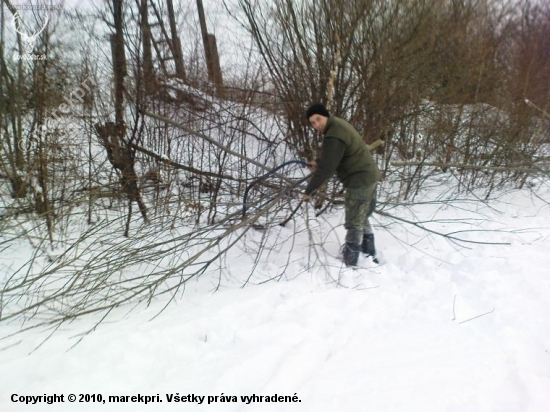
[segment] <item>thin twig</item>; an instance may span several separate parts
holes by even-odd
[[[484,313],[469,319],[462,321],[459,322],[459,324],[462,324],[473,320],[492,313],[496,310],[495,309],[494,307],[491,311]]]

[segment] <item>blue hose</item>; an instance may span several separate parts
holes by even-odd
[[[294,164],[299,164],[304,167],[308,166],[306,162],[299,160],[293,160],[284,163],[278,166],[251,182],[247,187],[244,193],[243,200],[243,207],[242,214],[243,218],[246,214],[247,208],[247,201],[248,193],[252,187],[262,180],[272,175],[281,169],[289,165]]]

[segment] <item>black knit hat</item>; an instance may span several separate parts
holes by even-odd
[[[323,104],[319,103],[317,103],[308,108],[306,112],[306,118],[308,119],[312,116],[316,114],[326,117],[327,117],[331,116],[329,112]]]

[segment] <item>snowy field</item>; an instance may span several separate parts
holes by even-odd
[[[253,264],[253,249],[235,248],[224,261],[224,277],[212,272],[188,283],[182,298],[162,311],[165,302],[159,299],[146,309],[129,312],[123,307],[73,348],[80,335],[98,319],[82,318],[65,326],[44,342],[47,334],[37,331],[0,340],[0,411],[294,411],[545,412],[550,410],[550,214],[550,191],[546,186],[535,195],[527,190],[505,192],[487,205],[477,202],[431,203],[389,210],[393,215],[419,222],[431,221],[427,227],[478,243],[457,244],[381,215],[376,217],[377,241],[384,263],[379,267],[363,259],[360,270],[344,269],[335,256],[344,228],[327,232],[328,222],[309,213],[310,234],[304,230],[293,236],[294,228],[276,228],[270,237],[290,240],[258,263],[246,287],[242,287]],[[246,236],[247,245],[254,244],[263,234],[252,230]],[[15,324],[1,324],[2,337],[16,331]],[[56,404],[47,404],[39,396],[58,395]],[[328,218],[335,224],[343,218],[337,211]],[[277,281],[261,282],[279,274],[281,266],[286,268]],[[77,395],[75,404],[68,400],[71,394]]]

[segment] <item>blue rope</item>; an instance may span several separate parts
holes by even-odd
[[[308,166],[306,162],[299,160],[293,160],[284,163],[271,170],[250,183],[247,187],[244,193],[243,200],[243,207],[242,214],[243,218],[246,214],[247,208],[247,201],[248,193],[252,187],[262,180],[272,175],[281,169],[287,166],[294,164],[299,164],[304,167]]]

